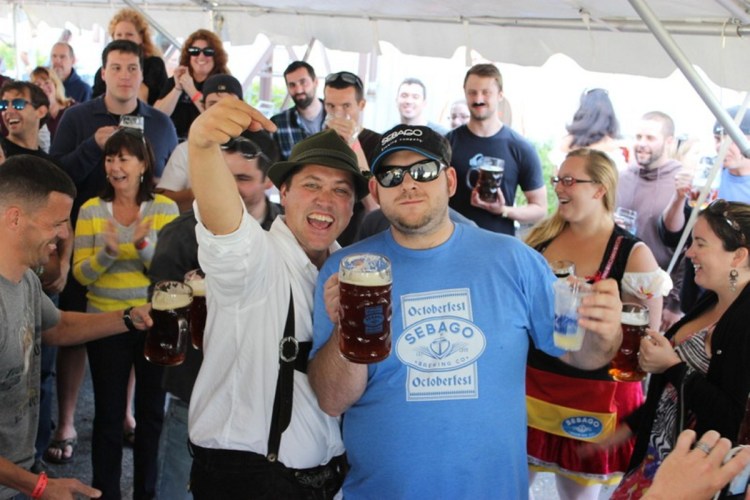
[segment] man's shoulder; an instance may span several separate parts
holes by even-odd
[[[296,119],[297,113],[295,107],[291,107],[281,111],[271,117],[271,121],[278,126],[285,126],[296,125],[297,120]]]
[[[166,122],[171,120],[168,115],[150,105],[139,100],[138,103],[138,113],[142,115],[146,119],[151,119],[155,121]]]
[[[161,238],[172,232],[179,233],[190,231],[194,233],[194,229],[197,222],[193,209],[192,208],[187,211],[182,213],[163,227],[159,233]]]
[[[77,103],[73,106],[66,109],[63,115],[63,119],[79,119],[96,114],[107,114],[106,106],[104,105],[103,96],[100,96],[81,103]]]

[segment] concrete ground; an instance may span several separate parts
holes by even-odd
[[[62,465],[49,465],[49,471],[59,477],[74,477],[87,484],[91,483],[92,476],[91,451],[91,436],[94,413],[93,396],[93,391],[88,370],[80,393],[76,415],[76,423],[78,434],[78,444],[74,458],[70,463]],[[530,488],[535,500],[558,500],[560,497],[556,493],[554,475],[547,473],[540,473]],[[121,483],[122,500],[132,500],[133,468],[132,449],[125,447],[123,453],[123,463]],[[611,488],[602,492],[599,500],[606,500],[611,494]],[[57,402],[53,401],[53,415],[56,415]]]

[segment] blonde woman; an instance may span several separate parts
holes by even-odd
[[[632,439],[610,452],[586,444],[607,438],[615,429],[618,422],[641,404],[643,395],[640,383],[612,381],[606,366],[598,370],[584,371],[573,368],[532,347],[529,351],[527,367],[528,453],[532,481],[536,472],[543,471],[556,474],[558,492],[561,499],[597,499],[602,484],[615,484],[626,470],[632,451]],[[617,281],[623,302],[638,302],[649,306],[652,327],[658,327],[661,318],[662,298],[671,288],[671,280],[659,267],[650,249],[641,241],[615,224],[613,219],[618,173],[614,161],[603,152],[586,147],[569,152],[552,181],[559,204],[555,213],[532,228],[526,241],[549,261],[568,260],[575,264],[576,275],[592,282],[611,277]],[[581,433],[578,425],[575,429],[565,426],[569,418],[585,415],[592,426],[591,435]]]
[[[151,29],[147,21],[137,10],[125,8],[117,12],[110,21],[108,31],[113,40],[127,39],[137,44],[142,48],[144,58],[143,73],[143,80],[139,92],[139,99],[151,105],[159,98],[160,93],[168,78],[161,52],[153,43]],[[101,77],[101,70],[95,74],[95,81],[93,89],[93,98],[105,93],[106,86]]]

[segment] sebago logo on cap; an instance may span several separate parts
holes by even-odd
[[[423,131],[419,129],[415,128],[408,128],[395,131],[388,135],[384,137],[381,141],[381,145],[382,149],[386,149],[388,147],[389,143],[400,137],[410,137],[419,138],[423,135]]]

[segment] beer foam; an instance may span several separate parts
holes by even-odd
[[[181,308],[189,306],[191,302],[191,297],[187,295],[175,295],[162,293],[154,294],[152,301],[152,308],[156,310],[161,310],[163,311]]]
[[[497,173],[503,173],[504,171],[504,167],[497,166],[493,165],[483,165],[479,167],[480,169],[488,172]]]
[[[621,312],[621,321],[623,324],[635,326],[644,326],[648,325],[649,321],[648,316],[639,313],[629,312]]]
[[[391,284],[392,280],[388,272],[350,272],[345,273],[340,273],[340,282],[352,285],[365,286],[383,286]]]
[[[196,280],[191,280],[186,283],[192,288],[194,296],[206,296],[206,289],[205,280],[201,279]]]

